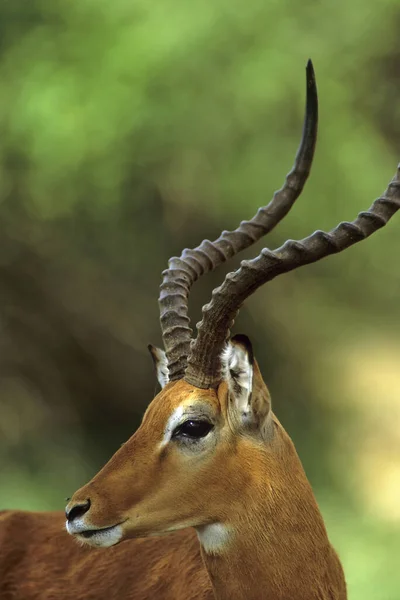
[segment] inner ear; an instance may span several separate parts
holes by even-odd
[[[257,432],[265,439],[269,436],[271,429],[270,395],[262,377],[254,357],[251,343],[247,336],[241,334],[233,337],[228,344],[222,356],[223,374],[229,390],[229,402],[228,409],[232,422],[237,426]]]
[[[154,365],[156,372],[157,379],[162,389],[169,381],[168,361],[167,360],[166,353],[161,349],[149,344],[148,348],[153,360]]]
[[[238,416],[241,420],[248,420],[251,416],[251,402],[253,387],[254,357],[251,343],[248,337],[242,334],[233,337],[228,344],[223,354],[222,358],[224,378],[228,385],[230,395],[230,399],[233,404]]]

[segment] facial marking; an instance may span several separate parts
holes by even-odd
[[[84,518],[77,518],[79,519],[74,519],[72,522],[66,521],[66,528],[68,532],[72,535],[81,533],[81,532],[86,530],[90,527],[85,523]]]
[[[168,419],[164,431],[163,438],[159,445],[160,449],[164,448],[170,441],[173,433],[178,426],[183,424],[187,420],[208,419],[212,424],[213,420],[210,411],[210,407],[204,402],[200,400],[195,400],[192,398],[188,398],[174,410]]]
[[[196,529],[199,541],[204,551],[208,554],[219,554],[224,551],[232,535],[232,533],[229,527],[220,523],[216,523],[197,527]]]
[[[169,442],[171,438],[173,432],[177,426],[181,423],[184,412],[184,404],[180,405],[173,411],[168,420],[165,428],[164,435],[159,447],[162,448],[166,446]]]
[[[117,525],[94,531],[94,530],[84,523],[83,519],[76,519],[71,523],[66,520],[66,529],[69,534],[76,536],[76,539],[85,544],[96,547],[109,547],[114,545],[121,540],[123,533],[121,525]],[[90,531],[91,533],[90,537],[85,537],[83,534]]]

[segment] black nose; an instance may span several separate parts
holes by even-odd
[[[89,509],[91,505],[90,499],[88,499],[83,503],[79,503],[73,506],[67,511],[66,512],[66,517],[69,522],[71,522],[75,519],[84,515]]]

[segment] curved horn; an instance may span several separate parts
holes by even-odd
[[[196,249],[184,249],[180,257],[172,257],[168,263],[168,268],[162,273],[163,279],[160,289],[159,303],[161,328],[168,364],[170,381],[180,379],[185,375],[192,332],[188,315],[188,297],[192,285],[200,276],[210,271],[251,245],[273,229],[288,212],[301,192],[310,172],[316,142],[318,119],[318,101],[314,70],[310,59],[306,68],[306,106],[302,137],[293,168],[288,174],[282,188],[276,192],[268,205],[259,209],[254,217],[249,221],[242,221],[237,229],[230,232],[224,231],[218,239],[213,242],[205,239]]]
[[[400,207],[400,164],[396,174],[382,197],[377,198],[367,212],[361,212],[353,223],[343,222],[330,232],[317,231],[301,241],[288,240],[278,250],[263,249],[259,256],[252,260],[242,262],[238,270],[227,275],[222,285],[213,291],[211,302],[203,307],[203,319],[198,325],[198,337],[192,344],[185,376],[185,380],[195,386],[204,389],[217,386],[220,381],[220,356],[229,335],[229,330],[242,303],[263,284],[281,274],[321,259],[331,254],[338,253],[357,242],[361,241],[386,224],[393,215]]]

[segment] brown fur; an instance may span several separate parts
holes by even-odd
[[[214,598],[208,576],[201,560],[199,546],[195,532],[189,529],[171,533],[168,537],[132,539],[111,548],[91,548],[77,544],[65,530],[65,518],[63,512],[49,513],[31,513],[19,511],[0,512],[0,600],[112,600],[148,599],[176,600],[183,597],[192,600],[210,600]],[[171,573],[182,573],[181,577],[171,577]]]
[[[84,518],[88,528],[106,527],[122,522],[123,542],[110,548],[92,549],[80,546],[63,530],[63,517],[60,513],[50,514],[11,512],[0,514],[0,600],[65,600],[70,599],[125,600],[209,600],[345,600],[347,596],[342,568],[335,552],[329,542],[320,512],[291,440],[271,411],[268,391],[255,364],[252,404],[259,423],[248,431],[242,428],[226,383],[222,383],[217,391],[197,389],[182,380],[168,384],[152,402],[139,429],[88,484],[75,493],[69,507],[91,500],[91,506]],[[174,442],[162,445],[165,427],[172,412],[183,404],[193,410],[211,415],[216,429],[201,451],[182,448]],[[182,528],[193,526],[200,532],[211,523],[223,523],[232,535],[221,547],[200,549],[194,531]],[[166,537],[141,537],[171,533]]]

